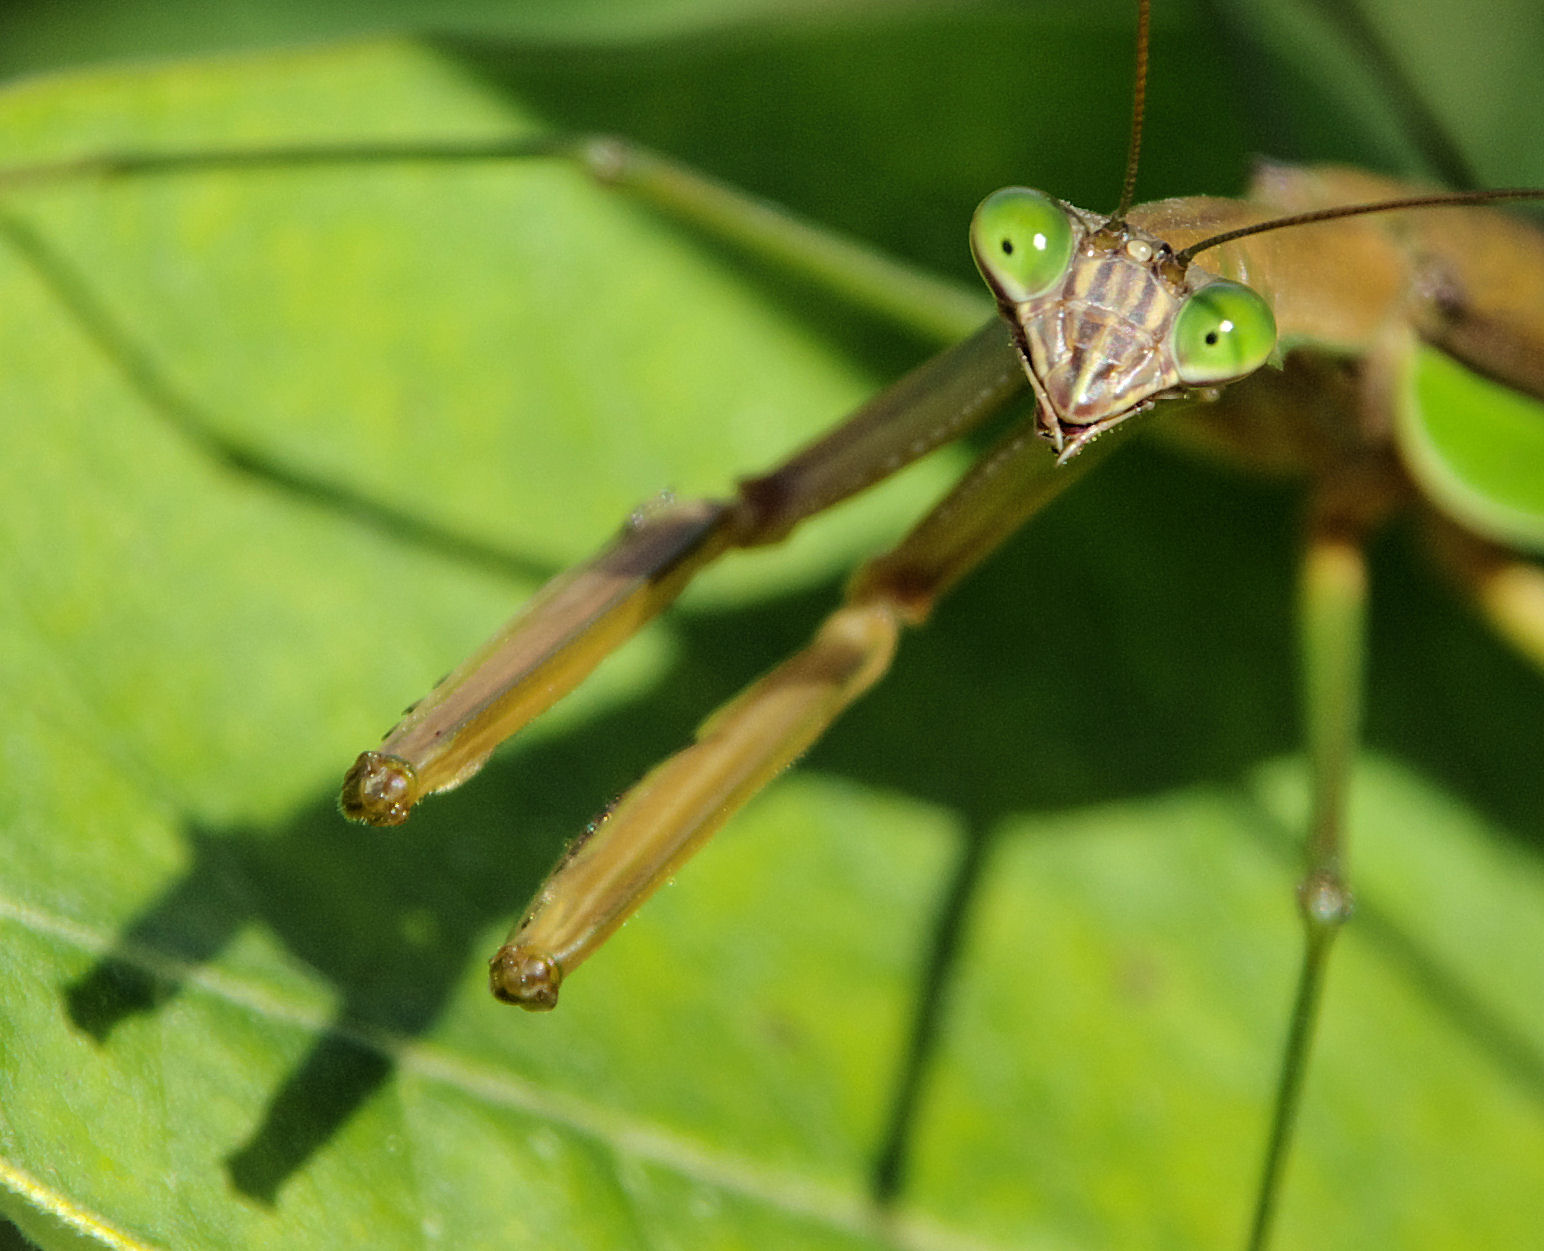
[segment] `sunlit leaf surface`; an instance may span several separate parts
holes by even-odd
[[[346,763],[552,571],[594,549],[629,510],[663,489],[708,493],[769,463],[929,350],[545,163],[514,167],[328,168],[33,186],[0,201],[0,1172],[0,1210],[42,1247],[1165,1247],[1234,1246],[1245,1224],[1296,956],[1293,850],[1305,807],[1292,678],[1293,493],[1133,447],[971,581],[903,651],[897,672],[575,977],[551,1017],[512,1013],[487,997],[483,962],[569,835],[710,709],[808,634],[853,560],[900,530],[960,462],[923,467],[790,545],[725,567],[467,787],[389,833],[344,826],[332,798]],[[616,129],[963,281],[969,209],[992,186],[1028,180],[1094,208],[1113,200],[1124,142],[1130,23],[1124,5],[818,9],[753,20],[686,4],[654,7],[650,34],[595,40],[595,5],[543,10],[541,30],[342,46],[33,80],[0,96],[0,165],[109,150]],[[1279,1242],[1320,1248],[1528,1246],[1544,1219],[1543,683],[1455,605],[1397,532],[1377,552],[1368,745],[1352,805],[1360,917],[1340,944]],[[1159,10],[1145,195],[1237,191],[1249,151],[1408,163],[1357,81],[1242,5],[1214,28],[1187,4]],[[1434,91],[1485,180],[1541,181],[1537,126],[1486,142],[1473,117],[1538,106],[1532,75]],[[1421,14],[1397,35],[1413,65],[1463,61],[1457,27]],[[935,1007],[936,1049],[909,1104],[904,1079],[922,1006]],[[927,978],[962,867],[969,885],[946,978]]]

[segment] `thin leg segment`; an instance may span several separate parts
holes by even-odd
[[[844,604],[823,624],[810,645],[753,685],[705,722],[692,745],[660,764],[589,828],[547,879],[523,919],[490,962],[490,984],[497,998],[535,1010],[555,1007],[560,983],[741,806],[809,747],[850,703],[872,686],[889,667],[901,626],[922,620],[938,596],[978,563],[997,544],[1092,465],[1093,456],[1062,469],[1026,423],[1007,435],[893,551],[861,568],[851,583]]]
[[[580,167],[603,185],[617,188],[671,216],[838,295],[891,323],[945,343],[967,334],[993,310],[982,291],[916,269],[850,237],[814,223],[663,156],[616,137],[559,133],[470,142],[451,141],[328,143],[168,152],[104,152],[44,164],[0,169],[0,193],[85,179],[120,179],[355,165],[432,164],[485,164],[546,158],[564,160]]]
[[[727,547],[729,505],[710,501],[694,501],[642,513],[599,556],[550,580],[517,615],[412,708],[376,749],[362,753],[345,777],[339,802],[344,816],[379,826],[401,824],[422,796],[454,788],[478,772],[493,749],[578,685],[600,662],[679,594],[691,577]]]
[[[1354,909],[1344,870],[1345,817],[1350,773],[1356,756],[1361,718],[1367,594],[1366,539],[1377,518],[1365,483],[1349,480],[1329,484],[1319,495],[1311,515],[1300,586],[1300,637],[1306,734],[1312,781],[1312,816],[1305,852],[1305,875],[1298,887],[1298,901],[1305,928],[1305,946],[1279,1073],[1275,1101],[1249,1240],[1250,1251],[1263,1251],[1270,1236],[1302,1094],[1317,1013],[1321,1001],[1332,941]]]
[[[541,888],[525,919],[490,962],[490,983],[496,997],[534,1010],[555,1007],[560,981],[594,951],[744,803],[803,753],[847,705],[869,688],[888,669],[899,632],[899,619],[888,604],[845,605],[825,621],[812,643],[714,714],[701,728],[693,744],[656,767],[580,837]]]
[[[750,195],[637,145],[616,138],[585,137],[562,141],[562,149],[603,182],[623,187],[649,204],[824,287],[891,322],[946,343],[966,334],[993,310],[983,291],[918,271],[830,228],[813,225],[775,204]]]
[[[805,518],[849,497],[983,422],[1026,385],[1003,325],[995,319],[962,343],[925,363],[867,403],[843,424],[766,475],[744,482],[734,501],[689,501],[645,508],[600,555],[553,580],[508,624],[408,712],[377,749],[363,753],[346,776],[339,802],[345,815],[372,825],[399,825],[422,796],[455,787],[475,774],[493,748],[578,685],[601,661],[679,595],[692,577],[727,549],[777,542]]]

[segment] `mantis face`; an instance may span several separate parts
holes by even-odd
[[[1276,326],[1269,304],[1252,289],[1179,263],[1169,245],[1144,231],[1076,210],[1037,191],[1013,186],[993,193],[976,209],[970,243],[979,269],[1007,316],[1039,403],[1039,426],[1065,460],[1098,435],[1164,397],[1241,380],[1265,363],[1276,347]]]

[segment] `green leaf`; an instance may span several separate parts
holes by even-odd
[[[595,549],[629,510],[662,489],[714,493],[809,437],[928,349],[861,324],[843,307],[545,162],[503,167],[327,168],[35,185],[0,202],[0,761],[0,1210],[40,1246],[1010,1247],[1230,1245],[1245,1224],[1296,958],[1292,854],[1305,814],[1292,689],[1293,493],[1134,447],[1100,471],[951,599],[903,649],[897,671],[575,976],[551,1017],[512,1013],[488,997],[483,964],[570,833],[721,701],[809,634],[851,563],[905,526],[961,462],[923,466],[788,545],[729,563],[468,785],[388,833],[344,826],[332,798],[347,762],[556,568]],[[0,167],[98,150],[619,130],[933,269],[969,278],[965,223],[985,190],[1026,179],[1095,208],[1114,199],[1124,141],[1129,14],[1112,6],[854,10],[776,22],[663,26],[648,40],[403,40],[35,80],[0,97]],[[1339,945],[1278,1241],[1320,1247],[1525,1245],[1538,1226],[1544,1182],[1540,680],[1451,603],[1397,539],[1378,551],[1367,750],[1352,805],[1360,915]],[[1235,191],[1261,134],[1229,106],[1252,76],[1188,7],[1161,7],[1143,194]],[[919,1000],[940,1009],[892,1214],[876,1210],[873,1177],[896,1111]],[[924,979],[961,865],[973,882],[944,984]],[[1340,84],[1296,95],[1311,134],[1337,129]],[[1215,89],[1198,125],[1196,81]]]
[[[1426,348],[1417,353],[1397,411],[1401,450],[1411,472],[1435,501],[1457,520],[1497,541],[1538,552],[1544,547],[1544,403],[1480,376],[1438,350]]]

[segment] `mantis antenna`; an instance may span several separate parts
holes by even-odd
[[[1118,206],[1107,222],[1106,227],[1117,227],[1123,224],[1125,216],[1133,201],[1139,161],[1144,120],[1149,48],[1150,0],[1138,0],[1138,23],[1133,81],[1132,120],[1123,185]]]
[[[1175,254],[1174,261],[1181,266],[1187,265],[1200,252],[1246,237],[1295,226],[1376,213],[1408,209],[1471,206],[1503,201],[1544,200],[1544,188],[1506,188],[1468,192],[1446,193],[1392,199],[1348,206],[1339,206],[1292,215],[1231,230],[1197,242]]]

